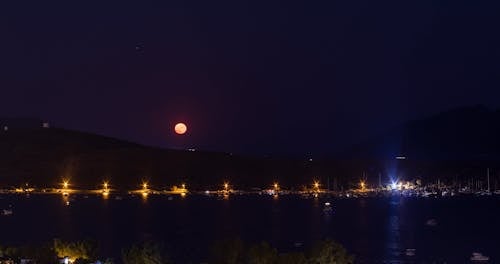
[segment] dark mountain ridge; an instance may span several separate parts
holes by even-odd
[[[184,183],[195,189],[219,188],[227,180],[236,188],[269,187],[277,180],[285,188],[298,188],[311,184],[313,180],[319,180],[325,185],[329,182],[332,189],[355,185],[363,176],[373,183],[378,182],[378,175],[382,175],[385,183],[389,178],[424,179],[428,180],[475,177],[482,175],[487,167],[491,168],[492,176],[498,175],[500,156],[500,111],[478,106],[452,110],[427,118],[410,122],[364,144],[360,144],[342,156],[318,160],[282,158],[273,157],[263,158],[202,151],[188,151],[154,148],[108,137],[58,128],[39,126],[12,126],[7,130],[0,130],[0,187],[17,186],[26,183],[40,187],[56,187],[65,179],[69,179],[73,185],[79,188],[97,188],[105,179],[118,189],[138,189],[143,180],[158,188],[166,188]],[[396,160],[395,156],[405,156],[406,160]]]
[[[489,109],[483,106],[471,106],[451,110],[426,118],[409,122],[367,142],[358,145],[347,152],[346,156],[353,158],[384,159],[402,156],[413,159],[436,160],[500,160],[500,111]]]

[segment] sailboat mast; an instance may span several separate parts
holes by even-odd
[[[489,168],[487,168],[487,180],[488,192],[490,192],[490,181]]]

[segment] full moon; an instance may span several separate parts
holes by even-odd
[[[187,131],[187,126],[183,123],[177,123],[174,128],[175,132],[176,133],[180,135],[185,134]]]

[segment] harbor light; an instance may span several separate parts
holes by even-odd
[[[366,184],[363,180],[362,182],[361,180],[360,185],[361,190],[365,190]]]
[[[188,191],[186,187],[187,187],[185,183],[182,183],[181,185],[181,189],[177,191],[181,191],[180,192],[181,197],[185,197],[187,193],[187,191]]]
[[[224,190],[227,191],[228,191],[229,187],[229,185],[226,181],[224,184]]]
[[[315,191],[319,191],[319,187],[320,185],[318,181],[315,181],[313,185],[315,189]]]
[[[142,193],[141,191],[143,198],[147,198],[147,197],[149,193],[149,186],[147,182],[143,182],[142,185]]]
[[[275,190],[278,190],[279,188],[279,184],[278,183],[274,183],[273,186]]]
[[[403,188],[403,183],[399,181],[392,181],[391,184],[391,189],[394,190],[399,189],[397,190],[402,190]]]
[[[62,187],[63,187],[62,192],[63,196],[68,196],[69,194],[68,188],[69,186],[69,181],[67,180],[63,180]]]
[[[69,181],[65,180],[63,182],[63,188],[66,189],[69,187]]]
[[[103,188],[102,192],[103,196],[108,196],[109,194],[109,183],[105,181],[103,184]]]

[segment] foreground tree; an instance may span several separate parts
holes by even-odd
[[[289,253],[281,254],[278,258],[277,263],[280,264],[306,264],[308,263],[307,259],[304,254],[305,253],[299,252],[291,252]]]
[[[243,242],[239,239],[228,239],[226,240],[222,240],[215,242],[212,248],[211,253],[211,263],[224,264],[238,264],[243,262],[244,258],[244,246]]]
[[[57,263],[57,259],[56,254],[51,244],[49,242],[48,244],[38,245],[26,245],[18,248],[10,247],[0,247],[0,258],[9,258],[17,261],[16,262],[17,264],[22,259],[29,259],[36,260],[36,263],[41,264],[52,264]]]
[[[165,252],[162,245],[151,242],[146,242],[139,245],[135,245],[128,249],[122,250],[122,259],[124,264],[167,264],[169,263],[167,254]]]
[[[276,249],[271,247],[268,243],[264,242],[260,242],[262,243],[252,246],[248,251],[247,256],[247,260],[248,264],[273,264],[277,262],[278,257],[278,253]]]
[[[54,250],[57,256],[61,258],[64,257],[70,257],[71,259],[78,260],[92,261],[96,259],[97,253],[97,246],[92,242],[88,241],[66,242],[55,238],[54,243]]]
[[[312,248],[311,253],[309,259],[309,263],[314,264],[350,264],[354,263],[354,257],[348,254],[345,248],[340,244],[331,240],[325,240],[318,243]]]

